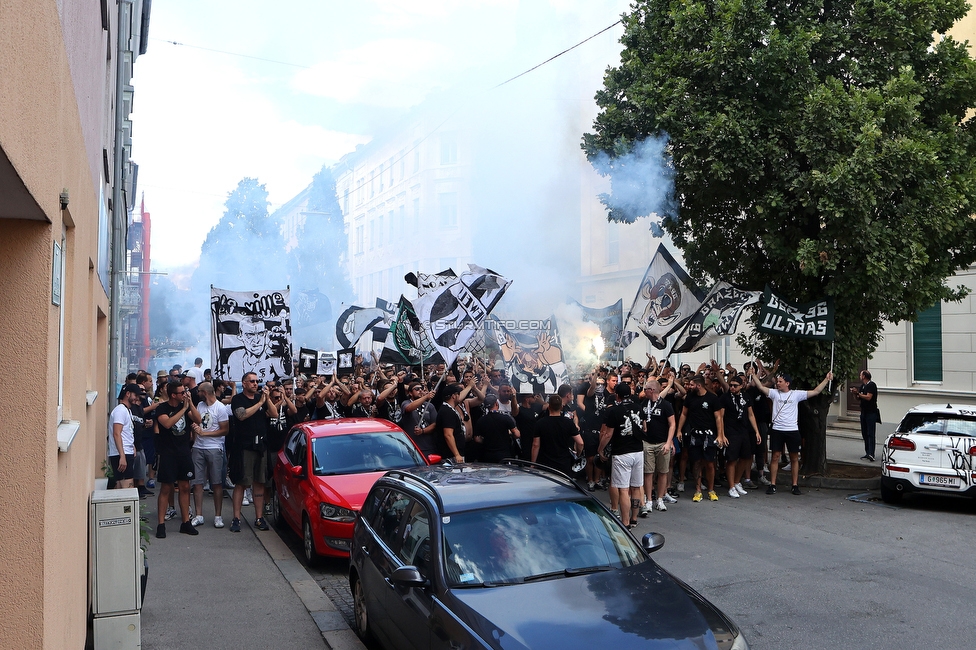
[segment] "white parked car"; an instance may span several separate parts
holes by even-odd
[[[941,495],[976,496],[976,405],[946,404],[921,404],[909,410],[895,432],[886,439],[884,444],[881,483],[881,497],[887,503],[899,502],[904,494],[915,492],[929,492]]]

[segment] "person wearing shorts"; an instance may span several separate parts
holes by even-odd
[[[724,413],[723,421],[728,444],[726,448],[726,475],[729,486],[729,497],[738,498],[747,494],[739,479],[743,474],[748,472],[752,461],[752,451],[751,438],[755,439],[757,445],[762,441],[750,402],[746,397],[742,389],[742,379],[737,375],[732,375],[728,382],[729,390],[720,398]],[[751,437],[748,432],[755,434]]]
[[[201,417],[201,424],[195,428],[196,436],[191,451],[194,468],[194,477],[190,482],[193,495],[196,515],[190,520],[193,526],[202,525],[205,521],[203,514],[203,485],[209,480],[214,502],[214,528],[224,528],[222,517],[223,482],[225,464],[224,445],[224,438],[229,429],[229,408],[218,401],[212,383],[204,382],[197,387],[202,399],[196,407]]]
[[[157,501],[158,524],[156,538],[166,538],[165,513],[175,483],[179,490],[179,503],[181,514],[181,533],[192,535],[199,534],[190,522],[190,481],[194,476],[191,448],[194,434],[191,424],[200,424],[200,415],[179,378],[167,382],[167,401],[160,404],[155,410],[158,494]]]
[[[702,486],[703,468],[710,501],[718,501],[718,496],[714,490],[715,464],[719,448],[727,445],[724,430],[723,410],[718,397],[705,389],[705,378],[697,374],[692,380],[693,389],[688,391],[685,397],[677,431],[682,432],[687,421],[689,431],[681,438],[693,463],[693,471],[696,489],[692,501],[699,502],[703,501]]]
[[[137,403],[139,387],[135,384],[127,384],[122,388],[118,400],[118,405],[114,408],[109,417],[108,458],[111,467],[116,488],[133,488],[134,467],[135,463],[134,424],[130,409]]]
[[[267,471],[265,448],[265,437],[268,432],[269,420],[278,417],[278,411],[270,396],[270,389],[265,385],[259,392],[257,373],[249,372],[242,376],[243,391],[233,397],[231,402],[230,433],[227,438],[229,452],[237,456],[229,464],[232,471],[231,480],[235,485],[233,493],[233,517],[230,532],[241,532],[241,513],[245,487],[252,487],[255,515],[254,526],[265,532],[270,529],[263,517],[265,496],[264,489]]]
[[[676,426],[673,408],[662,393],[660,383],[654,379],[645,384],[645,394],[647,398],[642,406],[646,427],[643,464],[645,501],[641,508],[640,516],[647,516],[653,507],[660,511],[667,511],[665,501],[676,502],[666,491],[672,461],[673,443]],[[656,488],[657,501],[652,504],[652,491]],[[673,377],[666,390],[673,388]]]
[[[645,427],[639,405],[633,401],[630,384],[621,382],[616,385],[614,392],[618,401],[616,405],[606,409],[602,426],[598,455],[606,461],[606,448],[609,443],[613,451],[610,491],[612,511],[620,516],[621,522],[630,529],[637,525],[637,518],[641,502],[640,494],[643,483],[643,444],[645,433]],[[618,505],[619,510],[613,509],[614,502]]]
[[[815,389],[808,391],[791,389],[792,378],[787,374],[780,374],[775,377],[775,389],[770,389],[763,385],[751,368],[749,372],[752,383],[772,401],[771,412],[770,446],[772,453],[770,464],[770,485],[765,493],[771,495],[776,493],[776,484],[780,457],[785,444],[791,461],[792,491],[795,496],[801,494],[798,485],[800,438],[798,423],[798,406],[800,402],[820,394],[833,377],[832,372],[828,372],[825,378]]]

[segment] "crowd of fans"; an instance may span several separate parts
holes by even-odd
[[[677,502],[689,483],[693,502],[716,501],[723,481],[730,498],[739,498],[762,485],[774,495],[782,450],[788,451],[793,494],[800,494],[797,482],[800,443],[796,423],[796,403],[823,390],[830,376],[813,391],[791,391],[789,377],[754,361],[740,369],[715,363],[674,367],[649,355],[646,365],[628,361],[616,367],[598,366],[563,385],[553,395],[517,394],[491,359],[468,358],[447,368],[442,364],[415,368],[365,362],[358,356],[352,374],[299,376],[260,383],[256,374],[247,372],[238,382],[212,378],[199,357],[185,372],[179,365],[154,377],[143,370],[128,376],[109,420],[108,457],[112,486],[138,488],[141,497],[158,496],[157,538],[166,537],[166,522],[180,514],[180,532],[194,536],[202,523],[204,492],[213,494],[215,528],[223,528],[223,498],[226,490],[232,502],[231,532],[240,532],[243,507],[254,503],[256,529],[265,530],[265,487],[288,430],[300,422],[348,417],[386,419],[402,428],[429,458],[449,462],[497,462],[516,456],[572,475],[590,491],[609,489],[611,509],[624,525],[634,527],[638,518]]]

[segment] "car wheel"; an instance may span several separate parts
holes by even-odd
[[[272,487],[271,506],[271,514],[274,526],[278,528],[283,528],[286,526],[282,516],[281,505],[278,491],[275,486]]]
[[[882,483],[880,487],[881,498],[885,503],[892,504],[896,504],[902,502],[903,493],[898,491],[893,488],[887,486]]]
[[[357,575],[353,577],[352,589],[354,604],[354,615],[357,635],[365,642],[371,642],[374,638],[370,627],[365,594],[362,584]]]
[[[319,557],[315,549],[314,541],[314,537],[311,525],[307,515],[303,515],[303,547],[305,559],[310,566],[315,565]]]

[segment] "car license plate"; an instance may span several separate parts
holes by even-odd
[[[949,487],[956,488],[960,487],[960,482],[958,477],[953,477],[941,475],[919,474],[919,483],[922,484],[943,487]]]

